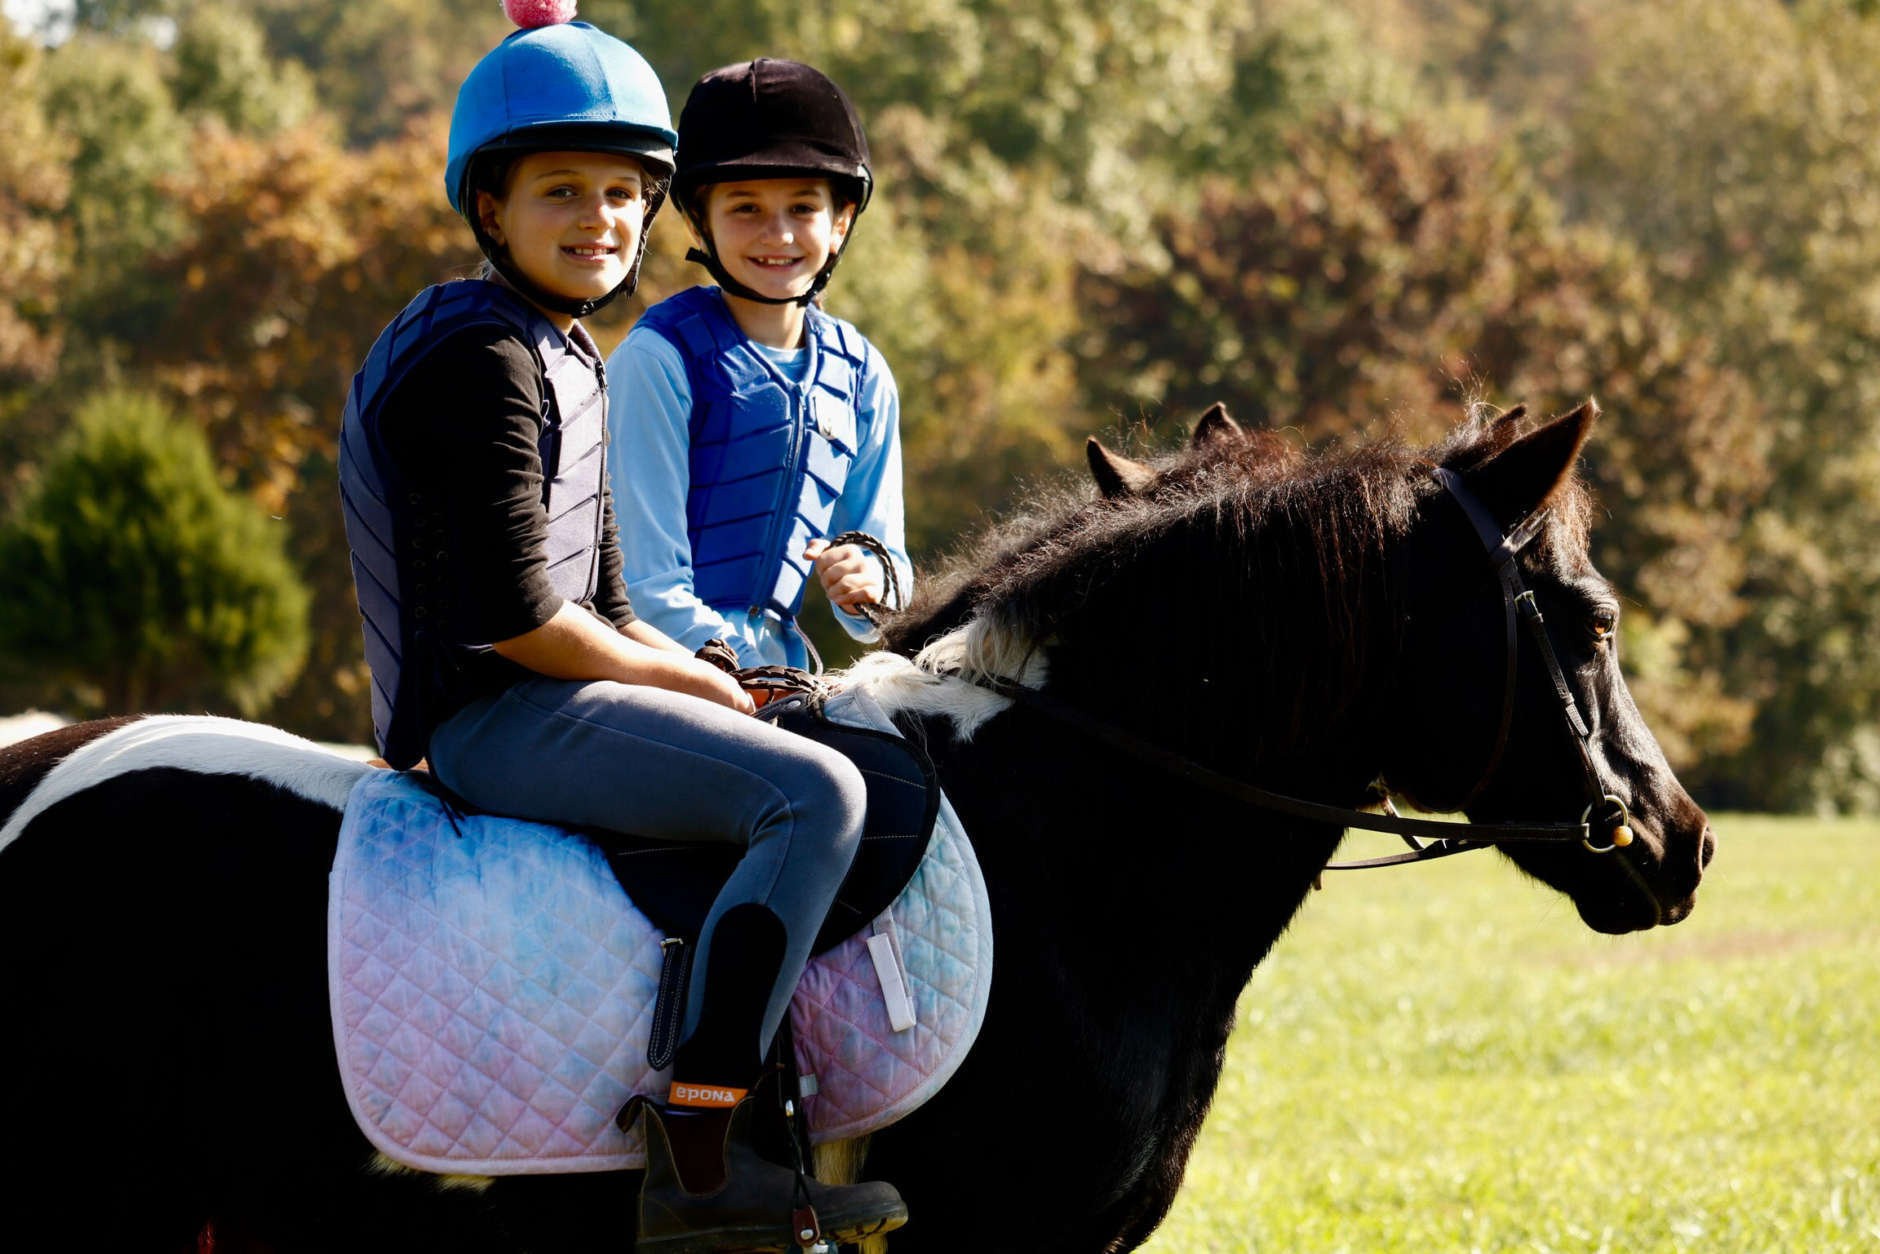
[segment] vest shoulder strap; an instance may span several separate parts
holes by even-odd
[[[659,333],[680,352],[693,402],[688,430],[693,441],[699,440],[708,421],[711,400],[765,382],[771,376],[752,349],[715,288],[693,287],[649,309],[639,323]]]
[[[852,324],[845,320],[813,309],[810,313],[810,325],[819,338],[819,346],[826,352],[843,357],[854,366],[858,374],[865,370],[870,350],[868,342]]]
[[[867,341],[846,321],[812,310],[811,333],[815,338],[818,351],[816,386],[838,396],[853,409],[858,405],[863,382],[867,373],[869,348]]]
[[[357,382],[365,408],[374,411],[396,388],[406,374],[447,336],[476,325],[495,325],[511,331],[530,348],[539,369],[545,370],[565,340],[545,315],[503,285],[484,280],[461,280],[432,286],[419,293],[383,332]]]

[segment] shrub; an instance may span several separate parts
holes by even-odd
[[[8,667],[39,700],[82,715],[221,706],[251,714],[295,677],[306,651],[308,599],[284,552],[283,530],[219,481],[204,438],[148,395],[114,390],[94,396],[79,407],[72,428],[53,450],[0,533],[0,645]]]

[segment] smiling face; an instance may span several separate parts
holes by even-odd
[[[790,299],[806,291],[834,252],[839,251],[853,217],[853,206],[837,208],[829,181],[821,178],[787,178],[718,183],[707,188],[705,211],[707,228],[722,264],[733,278],[765,296]]]
[[[478,191],[478,212],[486,234],[507,249],[512,262],[525,277],[547,291],[572,300],[599,299],[623,283],[637,255],[646,206],[647,179],[641,166],[631,158],[612,154],[559,151],[531,153],[519,158],[509,173],[503,198]],[[546,311],[559,322],[572,322],[567,315]]]

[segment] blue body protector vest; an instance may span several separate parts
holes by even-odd
[[[857,400],[869,356],[867,344],[853,327],[812,307],[805,310],[808,362],[803,384],[790,381],[741,331],[716,288],[692,288],[650,309],[640,320],[678,348],[686,363],[692,397],[687,518],[696,596],[719,612],[766,612],[790,624],[798,613],[813,563],[801,555],[811,540],[827,537],[834,507],[843,490],[858,448]]]
[[[579,325],[566,337],[539,311],[497,283],[473,280],[434,286],[420,293],[377,339],[352,383],[344,410],[338,460],[342,504],[372,686],[372,714],[379,751],[394,767],[405,768],[423,756],[437,716],[432,704],[457,653],[489,646],[441,636],[438,622],[449,591],[438,583],[446,538],[432,504],[403,483],[381,439],[380,408],[416,363],[449,334],[478,324],[502,327],[531,348],[541,369],[545,399],[539,443],[547,518],[547,573],[555,592],[570,602],[587,602],[595,595],[599,571],[605,483],[606,392],[599,350]]]

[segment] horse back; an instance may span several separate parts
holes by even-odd
[[[241,1198],[270,1198],[296,1179],[315,1189],[346,1183],[371,1159],[338,1089],[324,985],[325,879],[340,815],[331,805],[286,792],[271,778],[152,763],[114,772],[107,761],[73,784],[51,772],[106,735],[135,735],[140,719],[68,727],[0,751],[0,821],[29,816],[0,856],[0,1002],[27,1030],[0,1034],[0,1119],[30,1151],[12,1163],[8,1181],[24,1196],[57,1195],[73,1169],[114,1165],[110,1213],[85,1216],[101,1249],[192,1249],[205,1222]]]
[[[137,715],[112,718],[75,724],[49,731],[0,749],[0,821],[4,821],[37,786],[51,769],[79,748],[134,721]]]

